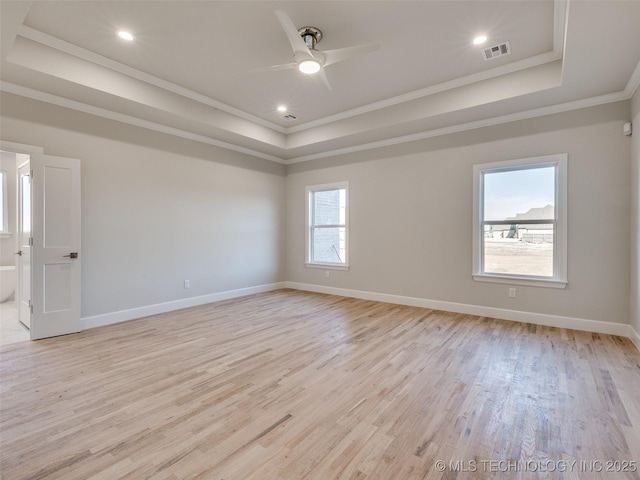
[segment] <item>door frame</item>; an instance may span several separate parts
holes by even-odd
[[[31,180],[30,161],[30,156],[25,154],[16,154],[17,205],[15,249],[18,256],[15,261],[16,267],[15,303],[18,321],[30,330],[30,338],[31,336],[31,318],[32,314],[31,310],[32,306],[31,301],[31,236],[32,225],[29,225],[29,238],[25,240],[23,237],[23,232],[24,228],[23,223],[24,215],[23,211],[24,199],[24,185],[22,181],[24,167],[27,167],[26,175],[29,179],[29,196],[31,197],[30,180]],[[26,280],[25,278],[25,270],[27,274],[29,287],[26,293],[24,288]],[[29,200],[29,218],[31,218],[31,198]],[[25,269],[25,254],[28,261],[28,268]],[[18,155],[25,157],[19,160]]]
[[[0,138],[0,150],[16,154],[17,155],[28,155],[29,157],[34,154],[44,154],[44,148],[32,145],[24,144],[2,140]],[[17,228],[18,222],[18,217],[17,217],[19,206],[16,201],[16,224],[12,228],[16,230],[16,234],[14,236],[14,251],[18,251],[20,248]],[[17,274],[16,277],[15,293],[16,305],[16,309],[21,308],[18,304],[20,296],[19,291],[20,284],[22,280]],[[20,162],[16,156],[16,174],[17,176],[19,166],[27,160]],[[16,185],[16,197],[18,194],[18,185]],[[21,323],[25,323],[18,317]],[[29,332],[31,339],[31,329]],[[16,264],[16,273],[18,269]]]
[[[0,139],[0,150],[1,150],[17,154],[25,154],[30,156],[35,155],[45,155],[43,147],[36,146],[7,141]],[[30,338],[35,340],[34,336],[33,327],[30,330]],[[18,248],[18,237],[16,234],[14,242],[16,248]],[[31,268],[31,277],[33,274],[33,268]],[[16,172],[18,166],[16,160]],[[18,288],[18,284],[16,281],[16,289]],[[81,286],[81,282],[78,287],[79,289]],[[16,228],[17,226],[17,217],[16,219]],[[80,319],[80,327],[81,325],[81,317]],[[18,207],[16,204],[16,210]]]

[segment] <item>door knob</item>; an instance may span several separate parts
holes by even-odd
[[[22,252],[20,249],[20,251],[13,253],[16,255],[22,256]]]
[[[64,257],[69,258],[75,259],[73,258],[78,258],[78,253],[76,252],[71,252],[70,254],[66,255],[62,256]]]

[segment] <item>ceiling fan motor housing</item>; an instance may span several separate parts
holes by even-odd
[[[316,44],[320,42],[322,38],[322,33],[318,28],[308,26],[298,29],[298,32],[302,37],[306,44],[309,49],[314,49]]]

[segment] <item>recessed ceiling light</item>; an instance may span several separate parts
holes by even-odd
[[[118,37],[124,40],[128,41],[132,41],[134,40],[134,36],[129,32],[127,31],[121,30],[117,32]]]
[[[476,45],[480,45],[486,42],[487,40],[487,36],[483,35],[479,35],[473,39],[473,44]]]
[[[279,105],[277,108],[277,111],[280,112],[285,112],[287,111],[287,107],[283,105]]]

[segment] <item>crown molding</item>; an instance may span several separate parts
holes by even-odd
[[[631,76],[628,81],[624,91],[628,96],[629,98],[633,97],[633,96],[640,85],[640,60]]]
[[[258,151],[190,132],[97,107],[7,82],[0,82],[0,90],[25,97],[140,127],[234,151],[282,164],[288,165],[386,147],[423,140],[430,138],[513,122],[621,101],[628,100],[633,95],[626,90],[613,93],[501,116],[434,129],[426,131],[338,149],[321,152],[314,154],[285,159]],[[636,72],[640,71],[637,67]]]
[[[49,47],[139,80],[211,107],[220,110],[281,133],[286,133],[286,128],[283,127],[211,98],[188,89],[108,58],[85,49],[32,28],[22,25],[18,31],[18,35]]]
[[[284,159],[255,150],[205,136],[131,116],[58,96],[8,82],[0,82],[0,90],[5,92],[48,103],[116,121],[199,142],[282,164],[287,163]]]
[[[438,84],[397,96],[389,98],[360,107],[291,127],[286,128],[285,134],[295,133],[361,115],[432,95],[494,78],[548,63],[561,59],[562,57],[553,52],[543,54],[499,67]]]
[[[564,54],[566,42],[567,23],[568,15],[567,15],[569,0],[555,0],[554,5],[554,22],[553,45],[553,51],[562,57]]]
[[[36,42],[136,79],[244,119],[283,134],[295,133],[396,105],[493,78],[558,60],[562,58],[564,45],[566,0],[556,0],[554,10],[554,51],[549,52],[506,65],[417,90],[315,120],[290,127],[283,127],[211,98],[103,56],[25,25],[20,26],[18,35]],[[558,48],[557,37],[562,39],[562,48]]]
[[[553,51],[516,62],[393,97],[292,127],[284,127],[165,80],[35,29],[24,25],[19,28],[18,35],[51,48],[130,77],[235,116],[285,135],[307,130],[425,97],[558,60],[563,58],[568,4],[568,0],[554,0]],[[488,119],[449,127],[439,128],[413,135],[402,136],[289,159],[279,157],[203,135],[145,120],[114,111],[9,83],[0,84],[1,90],[91,114],[212,145],[283,164],[295,163],[398,144],[504,122],[499,119]]]
[[[449,126],[403,136],[396,137],[354,146],[288,159],[286,164],[292,164],[349,154],[358,152],[408,143],[435,137],[518,121],[580,109],[620,101],[628,100],[631,96],[625,91],[613,93],[545,107],[536,109]]]
[[[42,147],[35,146],[12,142],[0,140],[0,150],[20,154],[44,154],[44,148]]]
[[[565,49],[568,0],[554,0],[553,51],[506,65],[431,86],[418,90],[386,99],[316,120],[285,128],[285,134],[294,133],[367,113],[431,95],[493,78],[558,60],[563,59]]]

